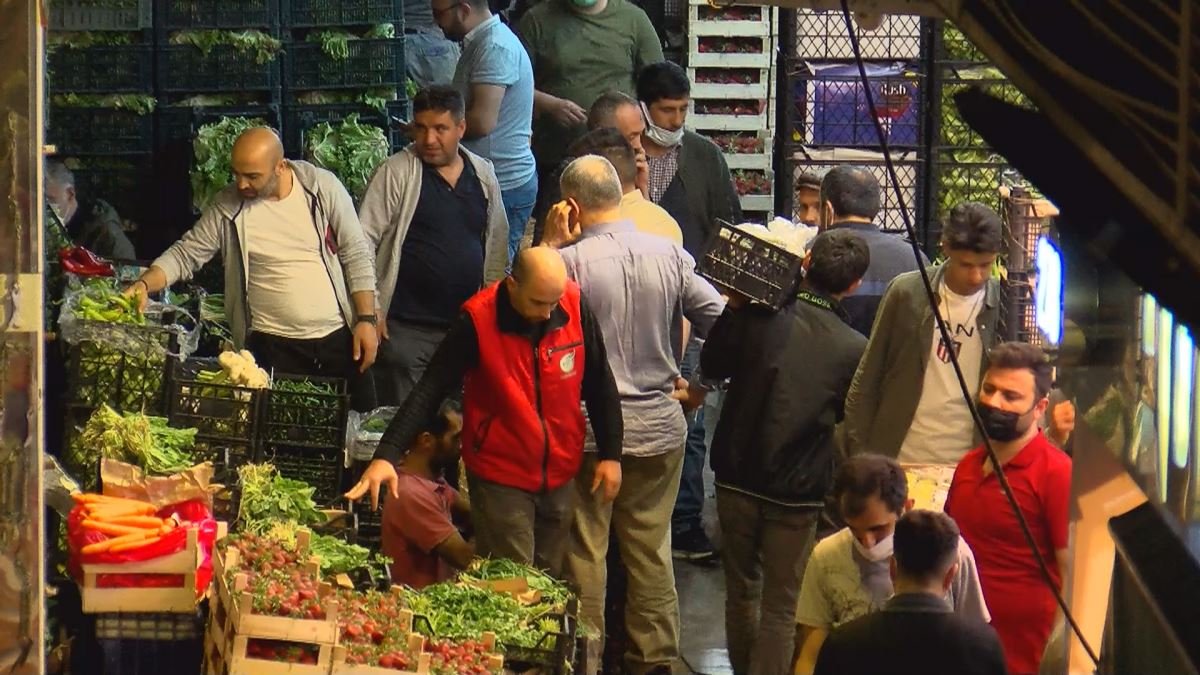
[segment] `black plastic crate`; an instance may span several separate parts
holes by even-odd
[[[113,205],[122,216],[128,217],[145,212],[147,186],[152,183],[153,173],[150,155],[138,156],[124,156],[117,159],[84,156],[80,159],[68,163],[74,175],[78,192],[91,198],[103,199]],[[61,153],[60,157],[81,157],[68,153]]]
[[[386,487],[379,494],[379,509],[372,511],[370,507],[370,499],[369,495],[357,501],[348,503],[348,511],[356,517],[356,528],[359,543],[363,545],[374,544],[377,548],[381,541],[383,513],[384,505],[386,498]]]
[[[56,146],[59,152],[80,155],[142,155],[152,151],[154,136],[154,116],[129,110],[103,107],[67,107],[51,104],[49,111],[49,121],[46,131],[47,142]]]
[[[386,23],[395,24],[398,34],[403,32],[403,0],[283,0],[283,21],[288,28],[300,28],[334,26],[362,26]]]
[[[558,673],[562,675],[576,671],[577,658],[578,614],[578,600],[572,597],[564,613],[547,613],[546,618],[555,620],[558,625],[558,631],[544,633],[538,644],[533,647],[525,647],[509,644],[502,644],[506,669],[516,672],[524,672],[531,669],[538,669],[542,672]]]
[[[173,426],[197,429],[199,435],[212,440],[251,445],[257,436],[258,410],[261,390],[227,384],[216,384],[199,381],[198,374],[203,371],[221,371],[216,359],[190,359],[184,362],[174,362],[168,399],[168,416]]]
[[[149,348],[138,354],[130,354],[104,342],[84,341],[68,347],[68,401],[70,405],[93,408],[106,404],[121,412],[141,412],[152,415],[164,415],[168,376],[168,355]],[[148,344],[157,344],[165,347],[174,344],[174,334],[160,327],[147,327],[141,332]]]
[[[47,6],[50,30],[63,31],[133,31],[151,28],[153,24],[152,0],[107,0],[107,4],[91,0],[55,0]]]
[[[264,120],[270,128],[281,129],[280,107],[276,104],[259,105],[196,107],[164,105],[156,109],[156,144],[161,147],[173,144],[186,143],[189,147],[199,129],[205,125],[217,122],[226,117],[258,118]]]
[[[148,45],[125,45],[81,48],[54,46],[47,50],[47,75],[48,89],[53,92],[114,94],[119,93],[150,93],[154,87],[152,46]]]
[[[215,439],[198,434],[191,454],[195,457],[196,463],[207,461],[212,462],[214,466],[214,481],[228,485],[235,484],[238,480],[237,470],[243,465],[248,463],[254,458],[253,445],[247,442],[240,443],[232,442],[222,439]],[[171,424],[177,427],[183,425]]]
[[[278,32],[280,15],[279,0],[162,0],[157,24],[161,30],[170,31],[186,29],[241,29],[250,28],[269,29],[273,34]]]
[[[750,299],[776,308],[780,307],[794,296],[799,282],[802,259],[785,249],[753,236],[726,223],[719,221],[719,227],[699,265],[700,274],[722,288],[735,290]]]
[[[267,444],[259,449],[256,462],[271,462],[283,477],[303,481],[315,489],[313,498],[319,507],[331,506],[338,502],[342,494],[341,483],[343,471],[344,452],[340,447],[319,449],[295,447],[275,444]]]
[[[921,134],[921,78],[914,72],[902,72],[889,68],[876,68],[878,74],[869,76],[873,109],[868,103],[866,91],[857,72],[851,73],[852,66],[835,66],[820,71],[816,74],[795,76],[790,82],[792,105],[788,107],[790,141],[813,146],[855,147],[877,147],[881,146],[875,120],[881,121],[890,148],[914,148],[919,145]]]
[[[216,45],[206,56],[201,50],[189,45],[170,45],[159,47],[158,54],[157,80],[159,91],[171,93],[240,92],[267,91],[276,93],[280,86],[281,70],[279,55],[267,63],[259,64],[252,54],[240,51],[231,45]]]
[[[306,153],[306,136],[310,130],[322,123],[340,123],[352,114],[357,114],[360,123],[378,127],[384,130],[393,153],[408,145],[409,139],[404,125],[411,119],[411,104],[407,99],[388,102],[385,112],[367,105],[339,104],[305,105],[297,104],[286,106],[284,112],[285,147],[289,157],[303,157]]]
[[[404,84],[404,45],[402,39],[359,39],[348,41],[349,57],[344,59],[333,59],[324,52],[320,44],[312,42],[297,42],[289,45],[285,57],[288,87],[293,90],[308,90],[400,86]]]
[[[265,391],[261,414],[260,437],[264,443],[285,444],[298,447],[343,449],[345,443],[349,404],[346,381],[340,378],[309,377],[275,373],[271,389]],[[305,380],[321,386],[328,386],[334,393],[324,394],[297,393],[279,389],[279,382],[300,382]]]

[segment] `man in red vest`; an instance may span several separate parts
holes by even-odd
[[[347,497],[356,500],[369,492],[375,509],[380,486],[386,484],[394,498],[397,482],[395,463],[420,431],[421,421],[431,418],[446,395],[464,385],[462,457],[466,466],[478,555],[532,563],[556,575],[560,572],[574,514],[573,482],[582,462],[585,422],[580,403],[586,404],[600,455],[590,491],[602,490],[605,501],[613,501],[620,487],[623,426],[620,401],[599,326],[581,299],[579,287],[569,279],[562,259],[555,250],[536,246],[517,255],[511,275],[473,296],[432,357],[429,366],[383,436],[371,464]]]

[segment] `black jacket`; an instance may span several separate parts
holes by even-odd
[[[712,444],[712,463],[718,485],[789,506],[820,506],[830,486],[837,452],[833,437],[834,425],[842,419],[845,397],[867,340],[850,326],[845,312],[836,301],[804,290],[798,299],[778,312],[754,305],[723,313],[710,332],[700,357],[705,378],[731,378],[723,410]]]
[[[882,611],[866,615],[833,630],[823,644],[817,660],[814,675],[1006,675],[1007,670],[1001,644],[992,626],[962,618],[953,612],[943,599],[933,595],[917,593],[899,595],[892,598]]]

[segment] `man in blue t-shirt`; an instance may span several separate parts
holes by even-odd
[[[490,11],[487,0],[431,0],[435,20],[450,39],[462,42],[462,54],[457,66],[453,82],[466,101],[466,130],[464,145],[474,152],[493,161],[501,189],[509,226],[509,254],[515,257],[538,194],[536,165],[531,145],[534,92],[534,75],[529,57],[517,36]]]

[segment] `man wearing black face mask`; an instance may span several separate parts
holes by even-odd
[[[1059,589],[1066,572],[1071,471],[1071,459],[1047,440],[1036,424],[1045,412],[1052,383],[1052,367],[1039,347],[1013,342],[998,345],[989,353],[990,364],[980,387],[978,407],[987,434],[1050,573]],[[945,512],[956,520],[963,537],[975,552],[985,598],[992,616],[992,624],[1001,638],[1010,672],[1016,675],[1036,673],[1058,609],[1052,591],[1046,586],[982,446],[968,453],[958,464],[945,505]]]

